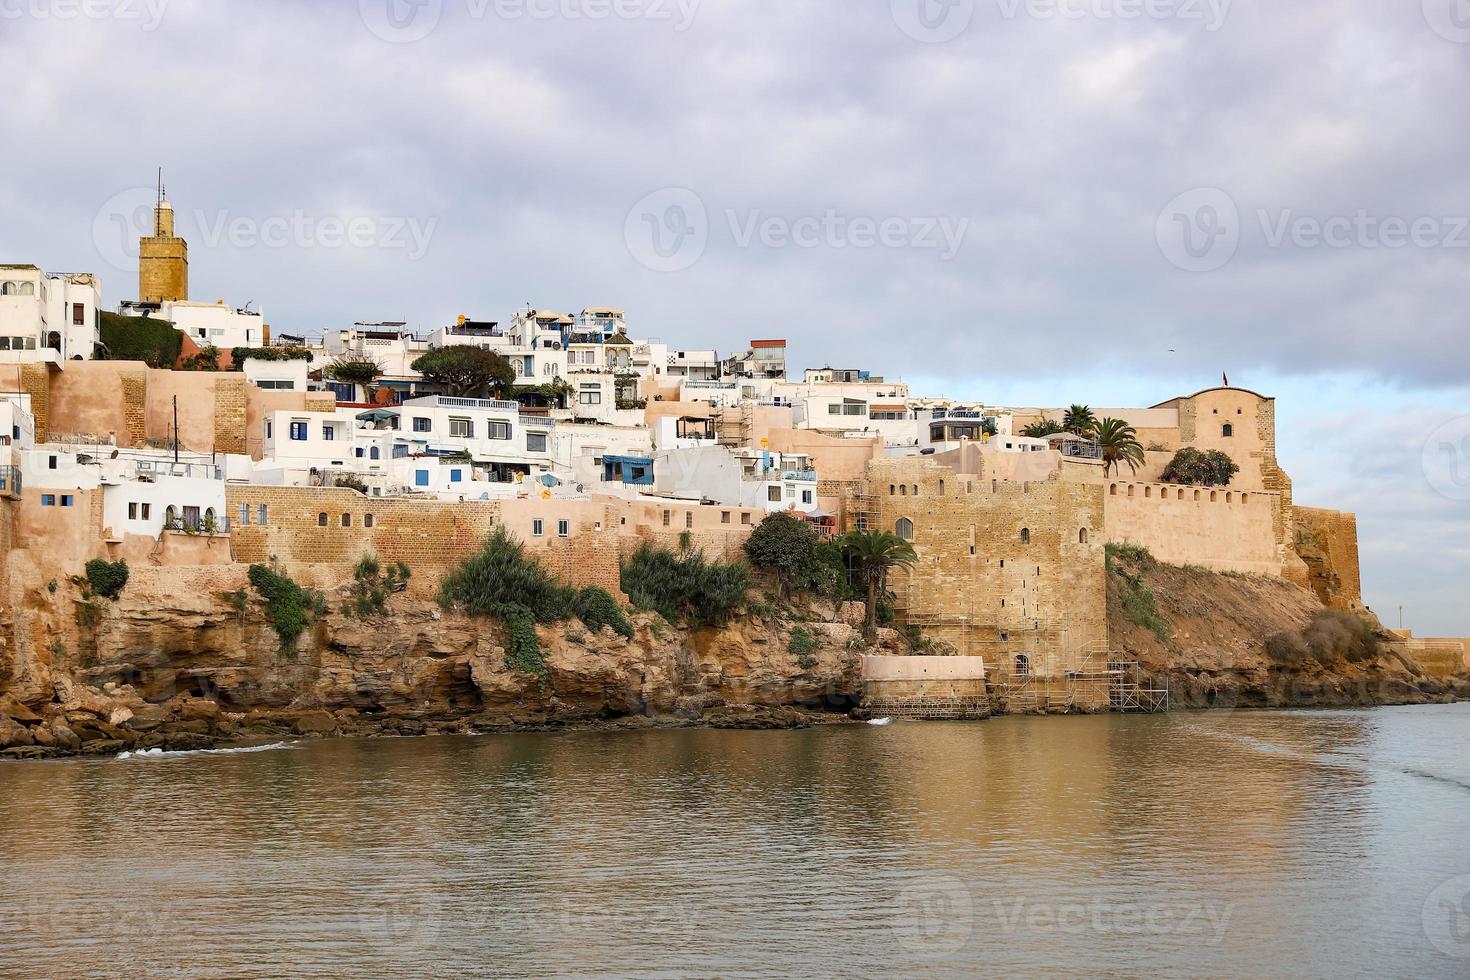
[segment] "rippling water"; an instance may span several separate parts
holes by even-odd
[[[833,727],[799,732],[686,731],[316,742],[262,751],[0,765],[0,976],[177,975],[756,974],[954,973],[1470,977],[1470,705],[1379,710],[997,719],[987,723]]]

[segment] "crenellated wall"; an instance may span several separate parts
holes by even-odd
[[[1282,502],[1277,493],[1111,480],[1106,486],[1106,533],[1108,542],[1146,547],[1160,561],[1181,565],[1195,564],[1216,571],[1233,571],[1281,577],[1282,554],[1275,537]]]

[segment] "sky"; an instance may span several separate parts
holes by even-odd
[[[191,298],[261,308],[275,331],[312,334],[356,321],[400,320],[427,332],[461,314],[507,322],[517,308],[625,307],[633,333],[690,348],[742,349],[750,338],[786,337],[793,366],[858,366],[910,381],[916,395],[954,394],[1000,405],[1148,405],[1230,380],[1278,398],[1279,455],[1302,503],[1359,513],[1365,599],[1386,622],[1430,635],[1470,635],[1470,385],[1465,348],[1470,280],[1470,0],[550,0],[0,0],[0,66],[11,85],[0,184],[0,260],[100,274],[109,307],[136,292],[136,236],[146,228],[159,166],[190,248]]]

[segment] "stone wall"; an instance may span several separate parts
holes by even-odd
[[[1281,551],[1275,538],[1280,497],[1273,493],[1113,480],[1107,486],[1105,511],[1107,542],[1145,547],[1160,561],[1180,565],[1194,564],[1216,571],[1235,571],[1279,577],[1282,573]]]
[[[1324,604],[1340,608],[1352,609],[1362,604],[1356,515],[1333,510],[1295,507],[1296,540],[1294,549],[1307,566],[1310,586]]]
[[[960,655],[981,656],[990,664],[1012,664],[1019,653],[1025,655],[1033,672],[1056,674],[1082,666],[1089,656],[1105,652],[1107,640],[1103,535],[1104,513],[1102,485],[1065,479],[1059,474],[1040,482],[1016,482],[963,474],[921,458],[879,460],[869,464],[862,505],[868,527],[903,533],[899,521],[912,522],[912,542],[920,560],[913,569],[896,571],[889,579],[901,621],[921,627],[926,636],[951,645]]]

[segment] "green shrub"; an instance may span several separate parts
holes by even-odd
[[[788,651],[795,657],[799,666],[804,669],[809,669],[817,664],[817,658],[813,655],[817,645],[815,637],[804,628],[798,627],[792,631],[788,644]]]
[[[618,634],[630,639],[635,635],[634,628],[613,596],[604,589],[597,587],[587,587],[579,593],[574,603],[576,616],[586,625],[593,630],[599,630],[604,626],[610,627]]]
[[[85,568],[87,579],[93,593],[112,600],[117,600],[129,577],[129,569],[125,559],[114,562],[108,562],[102,559],[92,559],[87,562]]]
[[[550,672],[536,634],[534,617],[528,608],[511,606],[502,613],[509,637],[507,657],[507,666],[520,671],[537,675],[543,688]]]
[[[501,527],[496,527],[480,550],[452,568],[441,584],[437,599],[444,608],[460,608],[471,614],[505,619],[508,610],[526,609],[537,623],[550,623],[567,618],[575,613],[577,590],[556,581],[539,562],[525,554],[524,546]]]
[[[309,623],[313,613],[319,615],[325,613],[325,599],[320,592],[304,590],[287,576],[276,573],[266,566],[257,564],[249,566],[248,575],[250,583],[267,603],[267,615],[280,640],[283,649],[290,648]]]
[[[387,599],[390,593],[401,591],[406,587],[411,572],[405,562],[399,561],[389,566],[385,574],[376,556],[364,555],[354,568],[354,580],[351,589],[351,599],[343,608],[343,614],[363,618],[388,614]]]
[[[1179,449],[1161,474],[1164,482],[1182,484],[1212,486],[1228,486],[1240,468],[1229,455],[1219,450],[1202,451],[1193,447],[1186,447]]]
[[[676,554],[644,543],[621,567],[621,586],[637,608],[655,611],[671,622],[684,619],[694,626],[723,625],[743,602],[750,585],[750,571],[745,564],[708,560],[699,552]]]
[[[276,362],[290,360],[302,360],[310,362],[312,358],[311,352],[303,347],[236,347],[231,349],[231,371],[242,371],[245,361],[253,359],[260,361]]]
[[[365,495],[368,493],[368,486],[361,478],[353,474],[343,474],[335,477],[334,482],[336,487],[341,488],[351,489]]]
[[[169,322],[148,317],[135,317],[99,311],[99,337],[107,352],[108,359],[141,361],[153,368],[171,368],[178,359],[182,344],[182,334]]]

